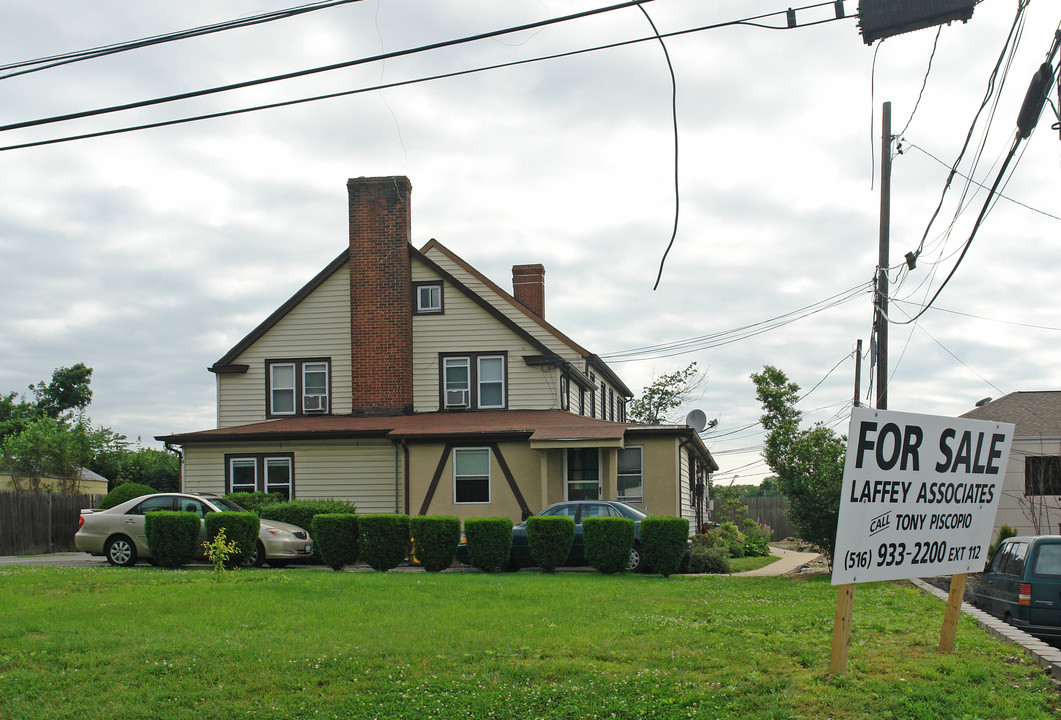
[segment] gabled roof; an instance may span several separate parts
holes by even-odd
[[[1014,439],[1047,437],[1052,438],[1061,437],[1061,391],[1030,391],[1011,393],[983,405],[960,416],[964,418],[1012,423],[1016,426]]]
[[[432,239],[418,251],[429,260],[428,254],[435,249],[441,253],[496,294],[498,298],[525,316],[545,332],[553,336],[587,361],[617,390],[626,397],[631,398],[633,394],[617,375],[596,355],[584,348],[527,307],[437,240]]]

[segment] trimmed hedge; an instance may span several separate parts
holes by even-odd
[[[439,572],[451,566],[454,560],[460,537],[461,524],[458,518],[450,516],[419,516],[410,519],[410,531],[414,544],[414,554],[424,569],[429,572]]]
[[[359,554],[359,530],[358,515],[350,513],[325,513],[314,516],[311,522],[311,534],[322,558],[323,564],[336,571],[341,571],[345,566],[356,562]]]
[[[689,573],[700,574],[729,574],[731,570],[728,553],[723,547],[699,545],[694,545],[691,552],[689,568]]]
[[[616,517],[586,517],[582,522],[585,556],[588,563],[602,573],[610,574],[624,571],[628,565],[635,537],[635,523],[632,519]]]
[[[145,495],[156,494],[158,491],[146,485],[137,483],[125,483],[116,487],[104,496],[99,504],[98,509],[108,509],[116,506],[128,500]]]
[[[267,493],[259,491],[252,492],[243,492],[229,493],[223,496],[228,500],[251,512],[258,513],[263,506],[268,505],[285,502],[285,498],[283,494],[279,493]]]
[[[563,565],[571,553],[574,537],[574,522],[572,518],[561,516],[532,516],[525,522],[531,555],[539,568],[550,573],[557,567]]]
[[[234,565],[242,564],[245,560],[253,555],[258,538],[260,527],[260,520],[256,514],[249,512],[213,512],[205,515],[206,532],[208,541],[212,541],[218,533],[219,529],[224,528],[226,540],[235,542],[238,552],[229,558],[229,562]],[[263,561],[264,557],[258,560]]]
[[[469,564],[486,572],[496,572],[510,560],[513,522],[509,517],[483,517],[481,518],[469,518],[464,521],[464,529],[467,545]]]
[[[679,570],[689,538],[689,520],[682,518],[663,516],[650,516],[641,520],[641,542],[646,562],[654,571],[666,577],[670,576]]]
[[[408,553],[409,539],[409,516],[396,514],[369,514],[360,516],[358,520],[361,558],[374,570],[384,572],[400,565],[405,559]]]
[[[190,562],[203,554],[199,542],[201,526],[200,517],[197,513],[168,511],[154,511],[145,514],[145,533],[152,559],[160,566],[168,568],[178,568]]]
[[[262,519],[274,520],[295,525],[307,531],[312,535],[312,519],[316,516],[322,514],[347,513],[356,513],[356,506],[352,503],[339,500],[326,499],[322,500],[297,500],[261,505],[257,512]],[[310,563],[321,563],[322,559],[317,547],[316,539],[314,538],[314,548]]]

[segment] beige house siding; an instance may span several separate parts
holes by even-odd
[[[185,450],[183,484],[184,492],[225,493],[225,456],[277,453],[292,453],[294,457],[294,499],[337,499],[355,502],[358,513],[385,513],[406,512],[401,502],[404,486],[404,463],[394,444],[387,440],[300,440],[285,442],[251,442],[232,444],[188,445]]]
[[[490,503],[459,504],[454,501],[455,487],[453,453],[451,452],[443,468],[426,514],[455,516],[464,519],[471,517],[510,517],[515,524],[521,521],[521,509],[511,489],[495,453],[491,452],[490,473]],[[541,486],[541,459],[538,451],[532,450],[524,443],[506,442],[497,445],[532,513],[540,510]],[[445,448],[443,443],[409,445],[410,508],[413,515],[419,513]],[[488,445],[470,443],[459,447],[488,447]]]
[[[1061,439],[1037,439],[1015,439],[1012,445],[993,531],[992,542],[997,536],[997,532],[1002,525],[1009,525],[1023,535],[1038,534],[1032,517],[1031,501],[1034,501],[1039,527],[1039,534],[1061,534],[1061,496],[1046,496],[1029,498],[1025,497],[1025,459],[1030,456],[1052,456],[1061,455]]]
[[[348,270],[345,264],[312,293],[282,318],[259,340],[237,358],[234,362],[250,366],[245,374],[217,374],[218,396],[218,427],[227,427],[263,421],[266,417],[265,376],[265,359],[330,357],[330,387],[331,411],[334,415],[351,413],[351,396],[350,294]]]
[[[507,354],[507,379],[506,394],[509,409],[559,409],[559,371],[555,368],[530,367],[523,361],[524,356],[541,354],[538,350],[450,284],[443,283],[444,314],[413,315],[413,392],[415,412],[432,412],[440,409],[440,382],[439,353],[486,353],[495,352]],[[414,282],[439,278],[421,267],[414,273]]]

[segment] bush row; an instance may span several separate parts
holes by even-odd
[[[155,511],[145,514],[145,533],[152,558],[156,564],[169,568],[178,568],[204,555],[204,549],[200,539],[201,517],[195,512]],[[251,512],[222,512],[208,514],[205,518],[207,540],[211,541],[223,529],[228,540],[236,542],[237,552],[230,560],[233,564],[239,564],[254,553],[259,531],[259,518]]]

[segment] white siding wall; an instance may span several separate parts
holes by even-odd
[[[225,489],[225,474],[224,459],[227,454],[294,453],[295,499],[339,499],[355,502],[359,513],[390,513],[395,511],[395,497],[404,498],[404,460],[399,454],[396,465],[395,445],[388,440],[317,440],[274,443],[256,442],[226,445],[185,445],[185,467],[184,488],[185,492],[206,492],[223,493]]]
[[[1037,534],[1032,520],[1029,500],[1025,495],[1025,458],[1029,456],[1054,455],[1061,455],[1061,441],[1046,438],[1030,440],[1014,440],[1007,467],[991,540],[995,540],[999,528],[1004,524],[1011,526],[1021,535]],[[1038,514],[1040,531],[1043,535],[1061,533],[1061,497],[1056,496],[1032,497]]]
[[[559,371],[555,368],[530,367],[523,360],[524,355],[539,355],[540,351],[503,324],[450,283],[443,283],[444,313],[439,315],[415,315],[413,319],[413,345],[414,409],[417,413],[439,410],[439,353],[461,353],[507,352],[508,409],[559,409]],[[441,280],[438,276],[419,263],[414,263],[413,282]]]
[[[351,396],[350,294],[348,268],[344,265],[238,358],[235,362],[250,365],[245,374],[218,374],[218,428],[264,421],[266,417],[265,396],[265,359],[331,357],[330,391],[333,415],[351,413]]]

